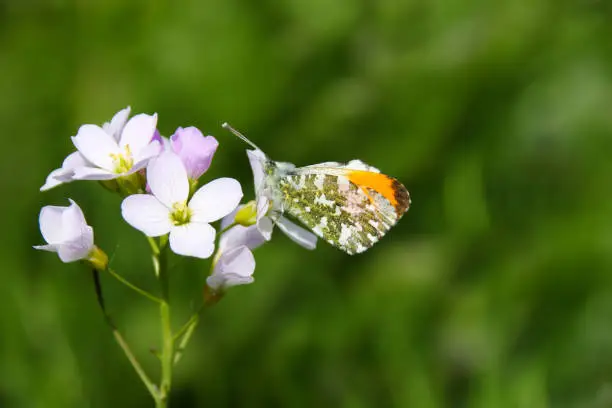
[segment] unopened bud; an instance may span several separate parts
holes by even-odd
[[[235,219],[235,223],[247,227],[253,225],[257,223],[257,206],[255,201],[251,200],[236,212]]]
[[[105,252],[96,246],[94,246],[90,252],[86,260],[95,270],[102,271],[106,270],[108,263],[108,257]]]

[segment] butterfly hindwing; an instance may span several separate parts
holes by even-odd
[[[360,253],[371,247],[392,227],[408,208],[409,198],[406,189],[396,180],[381,174],[375,169],[358,166],[359,170],[353,170],[348,167],[356,160],[346,165],[334,163],[325,163],[296,169],[280,178],[278,184],[282,199],[282,211],[297,219],[326,241],[350,254]]]

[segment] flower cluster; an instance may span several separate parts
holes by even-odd
[[[50,173],[40,191],[44,191],[77,180],[96,180],[107,189],[122,195],[121,212],[126,222],[149,237],[161,237],[175,254],[205,259],[214,255],[211,272],[207,279],[206,293],[217,298],[229,287],[252,282],[256,262],[251,251],[271,238],[273,223],[266,215],[269,204],[264,198],[240,206],[243,195],[240,183],[234,179],[224,177],[209,181],[198,188],[201,179],[211,164],[219,142],[212,136],[205,136],[195,127],[179,127],[170,138],[162,137],[157,129],[157,115],[140,114],[130,117],[130,107],[120,111],[107,123],[100,126],[89,124],[81,126],[72,140],[76,150],[65,159],[61,167]],[[39,221],[41,232],[47,244],[33,248],[56,252],[64,263],[82,260],[99,270],[107,269],[107,258],[103,251],[95,246],[93,228],[87,224],[81,208],[72,199],[68,207],[45,206],[41,211]],[[222,219],[219,234],[211,224]]]
[[[92,268],[97,300],[117,342],[154,400],[156,407],[166,407],[171,387],[172,368],[179,360],[198,322],[202,309],[218,302],[230,287],[252,283],[256,264],[252,251],[271,239],[274,225],[300,245],[312,249],[316,244],[316,236],[283,217],[266,182],[265,156],[259,150],[247,151],[255,181],[256,199],[240,205],[244,193],[238,180],[225,177],[204,181],[218,147],[218,141],[212,136],[206,136],[195,127],[180,127],[169,137],[162,136],[157,128],[158,115],[138,114],[130,117],[130,107],[120,111],[107,123],[100,126],[89,124],[81,126],[72,141],[76,150],[66,157],[61,167],[51,172],[40,190],[45,191],[63,184],[79,180],[97,181],[106,190],[121,196],[121,214],[126,223],[145,235],[150,245],[153,269],[159,285],[159,295],[152,294],[133,284],[110,267],[107,254],[94,244],[94,229],[88,224],[80,207],[71,198],[69,206],[44,206],[39,215],[40,230],[46,244],[33,247],[39,250],[56,252],[63,263],[81,261]],[[100,272],[106,272],[134,291],[159,305],[161,346],[157,354],[161,368],[161,382],[155,385],[136,358],[107,311],[105,304],[100,276]],[[203,290],[202,305],[176,333],[171,325],[169,264],[167,255],[170,250],[178,255],[211,260]]]

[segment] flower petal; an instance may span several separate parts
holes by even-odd
[[[118,142],[120,138],[121,134],[131,110],[130,105],[115,114],[109,123],[105,123],[102,127],[102,129],[114,138]]]
[[[218,141],[212,136],[208,136],[204,137],[201,131],[195,127],[188,127],[183,129],[179,127],[170,139],[172,150],[179,155],[185,166],[190,179],[195,180],[199,178],[209,168],[214,154],[218,146]]]
[[[216,232],[214,228],[208,224],[204,223],[194,223],[184,224],[184,225],[173,227],[170,233],[169,240],[172,251],[180,255],[191,256],[201,258],[207,258],[211,256],[214,250],[214,243]]]
[[[59,246],[58,251],[58,257],[64,262],[72,262],[78,260],[87,258],[93,247],[93,229],[89,226],[85,225],[76,238]]]
[[[174,203],[182,203],[187,200],[189,193],[189,183],[186,171],[182,162],[178,156],[170,151],[165,151],[156,158],[149,161],[147,169],[147,181],[153,194],[165,205],[171,209]]]
[[[250,249],[254,249],[266,242],[265,238],[259,231],[255,225],[247,227],[240,225],[236,225],[224,233],[222,235],[219,241],[219,251],[226,251],[241,246],[245,246]]]
[[[244,205],[240,205],[237,207],[231,212],[222,218],[220,225],[220,229],[223,230],[233,223],[234,223],[236,215],[239,210],[244,207]]]
[[[160,236],[169,232],[173,226],[170,217],[170,210],[165,206],[154,196],[146,194],[135,194],[128,197],[121,203],[122,215],[126,222],[135,228],[141,231],[146,235],[152,237]]]
[[[87,167],[82,167],[74,169],[73,180],[108,180],[120,177],[122,175],[103,169],[99,168]]]
[[[66,208],[67,207],[55,206],[46,206],[41,209],[39,217],[39,225],[41,233],[46,242],[52,245],[62,243],[63,239],[62,215]]]
[[[122,149],[129,144],[131,152],[135,155],[150,143],[155,133],[157,121],[157,114],[152,115],[140,114],[131,118],[124,127],[119,141],[119,145]]]
[[[79,151],[88,161],[101,168],[111,171],[113,170],[113,160],[111,155],[120,153],[119,147],[113,138],[99,127],[94,125],[84,125],[79,128],[77,135],[72,138],[73,143]]]
[[[54,244],[50,244],[46,245],[39,245],[33,246],[34,249],[47,251],[50,252],[58,252],[59,246],[60,245]]]
[[[163,148],[158,140],[154,140],[138,152],[134,157],[134,164],[131,170],[144,168],[147,164],[150,159],[159,155],[163,150]]]
[[[225,274],[229,273],[243,277],[249,277],[254,273],[255,265],[255,260],[251,251],[245,246],[241,246],[223,253],[218,262],[219,269]]]
[[[189,203],[189,207],[192,211],[192,220],[196,222],[212,222],[217,220],[232,212],[238,205],[243,195],[240,184],[237,180],[230,178],[219,178],[208,183],[195,192]]]
[[[88,226],[81,208],[71,199],[69,199],[71,205],[64,210],[62,214],[63,243],[77,239],[80,239],[81,236],[86,233],[86,228]],[[93,245],[93,230],[91,230],[92,233],[90,246]]]
[[[60,168],[52,171],[47,177],[44,185],[40,187],[40,191],[46,191],[59,185],[65,183],[60,179],[65,178],[66,170]]]
[[[286,234],[289,238],[303,247],[310,250],[315,249],[316,246],[317,236],[305,229],[290,221],[286,218],[281,216],[276,222],[276,224],[282,232]]]
[[[251,251],[246,246],[242,246],[223,253],[215,265],[213,274],[207,278],[207,285],[212,289],[216,291],[223,290],[233,286],[252,283],[254,280],[252,276],[255,269],[255,260]]]
[[[66,157],[62,164],[62,169],[74,169],[79,167],[86,166],[89,164],[80,152],[76,151]]]

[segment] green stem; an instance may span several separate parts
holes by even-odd
[[[160,304],[160,313],[162,340],[162,346],[160,359],[161,361],[161,378],[159,398],[156,401],[156,408],[166,408],[172,384],[172,373],[174,354],[174,342],[171,325],[169,298],[169,281],[166,256],[167,254],[167,247],[163,246],[158,255],[153,257],[157,259],[157,273],[160,284],[162,296]]]
[[[174,357],[173,364],[176,365],[181,359],[185,349],[191,338],[198,324],[199,320],[199,315],[196,313],[188,323],[182,337]]]
[[[187,322],[174,334],[174,341],[178,341],[186,332],[189,327],[193,324],[193,322],[198,320],[199,315],[202,311],[204,306],[201,306],[200,310],[199,310],[191,316]]]
[[[114,277],[119,281],[131,289],[143,296],[157,303],[161,303],[161,299],[140,288],[133,284],[110,268],[106,270]]]
[[[173,337],[175,342],[180,340],[179,346],[176,350],[174,360],[174,366],[178,363],[182,357],[184,350],[189,342],[199,322],[199,318],[204,309],[204,305],[202,305],[199,310],[190,317],[190,318]]]
[[[116,341],[123,350],[126,356],[143,383],[151,395],[155,399],[159,399],[159,394],[157,388],[149,378],[146,373],[133,354],[129,346],[120,333],[115,327],[112,331]]]
[[[176,351],[176,354],[174,358],[174,363],[175,365],[179,362],[182,357],[183,353],[193,334],[199,322],[199,318],[207,304],[205,303],[200,306],[199,310],[191,316],[189,320],[181,327],[174,337],[175,342],[180,340],[179,346]],[[209,275],[212,274],[216,260],[213,260],[209,273]],[[234,222],[223,230],[223,231],[227,230],[237,224]],[[214,256],[217,258],[218,254]],[[218,234],[219,237],[222,233]]]
[[[105,306],[99,274],[98,270],[93,270],[93,276],[97,300],[107,323],[111,329],[114,337],[119,346],[120,346],[139,377],[151,395],[156,400],[158,400],[159,394],[157,388],[150,379],[134,355],[128,344],[118,330],[111,317],[108,313]]]
[[[154,239],[155,238],[149,237],[147,235],[147,239],[154,255],[155,256],[159,256],[160,252],[160,251],[159,247]]]

